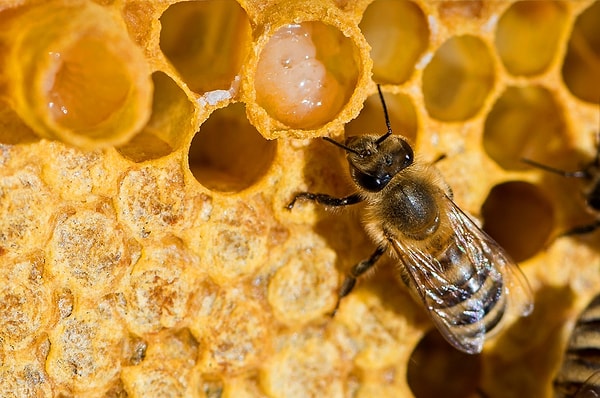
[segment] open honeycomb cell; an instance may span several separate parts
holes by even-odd
[[[77,1],[69,4],[54,2],[13,12],[7,11],[3,21],[2,46],[6,48],[3,72],[6,85],[2,93],[25,122],[41,137],[58,139],[86,148],[115,145],[127,141],[146,121],[150,112],[150,97],[152,86],[149,77],[149,66],[140,48],[135,45],[119,21],[110,10],[88,1]]]
[[[598,26],[597,22],[600,17],[600,3],[594,2],[591,6],[581,13],[577,18],[572,29],[568,44],[568,49],[564,59],[562,70],[563,78],[570,91],[577,97],[585,101],[598,104],[600,101],[600,73],[597,66],[600,58],[600,44]]]
[[[264,176],[272,164],[276,150],[276,141],[266,141],[246,119],[244,105],[238,102],[223,109],[216,110],[202,126],[193,139],[189,148],[189,168],[197,181],[213,191],[232,192],[240,191],[251,186]]]
[[[155,72],[152,76],[154,87],[152,110],[151,116],[147,124],[130,141],[116,148],[124,157],[135,162],[141,162],[159,158],[170,154],[177,149],[184,145],[184,141],[193,131],[193,124],[189,122],[194,119],[195,109],[193,104],[182,89],[168,76],[162,72]]]
[[[384,84],[401,84],[410,78],[414,70],[415,65],[428,47],[429,29],[425,15],[418,5],[410,1],[398,0],[376,0],[368,6],[363,15],[360,27],[372,48],[371,53],[374,62],[373,69],[373,77],[376,82]]]
[[[476,387],[473,381],[481,378],[481,367],[480,358],[463,353],[451,348],[437,331],[433,330],[424,336],[411,355],[407,373],[407,379],[415,398],[431,398],[444,396],[450,398],[468,397],[476,394]],[[445,378],[443,383],[439,383],[440,374]]]
[[[481,213],[484,220],[483,229],[508,251],[514,260],[521,262],[531,257],[540,251],[548,241],[554,227],[554,210],[551,203],[538,186],[522,181],[508,181],[493,187],[482,206]]]
[[[569,148],[565,116],[552,92],[547,88],[540,86],[529,86],[523,87],[509,86],[498,98],[486,118],[483,133],[483,146],[489,156],[503,168],[515,170],[522,169],[526,167],[520,158],[535,159],[540,162],[552,162],[557,168],[562,166],[555,162],[557,155]]]
[[[463,121],[472,117],[480,110],[493,87],[495,76],[494,64],[488,47],[481,39],[471,35],[464,35],[451,38],[440,46],[423,72],[423,94],[426,108],[431,117],[445,121]]]
[[[386,105],[388,109],[390,120],[397,133],[402,135],[414,143],[417,139],[418,125],[417,114],[410,97],[404,94],[386,95]],[[365,134],[372,134],[378,132],[384,124],[383,113],[378,95],[372,95],[365,101],[363,109],[357,118],[352,121],[345,126],[345,132],[347,136],[351,136]]]
[[[498,27],[496,31],[495,45],[506,69],[513,75],[532,75],[544,72],[551,64],[557,52],[557,47],[560,43],[560,39],[565,30],[567,13],[565,7],[562,3],[553,1],[521,1],[513,3],[498,22]],[[535,52],[535,56],[530,55]]]
[[[163,53],[174,66],[190,89],[198,93],[216,90],[226,90],[231,87],[239,73],[250,47],[251,35],[250,23],[244,10],[235,0],[211,0],[207,1],[185,1],[173,4],[161,15],[160,47]]]
[[[14,0],[0,4],[0,397],[185,397],[202,398],[385,397],[551,397],[571,326],[582,308],[600,291],[600,232],[564,237],[563,232],[596,219],[585,203],[585,180],[560,176],[522,162],[523,157],[561,170],[578,171],[596,157],[600,127],[599,46],[600,6],[598,1],[256,0],[72,0]],[[318,137],[344,138],[362,134],[382,134],[387,130],[376,84],[380,82],[394,133],[407,137],[420,161],[431,162],[453,191],[453,200],[516,258],[534,293],[535,309],[528,318],[511,318],[475,357],[456,351],[441,338],[423,309],[398,279],[395,260],[389,256],[342,301],[334,316],[340,284],[350,268],[375,250],[360,222],[360,205],[332,212],[308,201],[298,202],[291,212],[285,207],[297,192],[310,191],[342,197],[354,193],[343,150]]]
[[[272,117],[293,128],[308,129],[318,127],[333,119],[349,99],[358,78],[358,67],[354,53],[353,43],[336,28],[317,21],[309,21],[298,24],[289,24],[278,29],[270,38],[260,55],[255,77],[256,87],[256,100]]]

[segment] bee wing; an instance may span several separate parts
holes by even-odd
[[[532,308],[531,291],[524,276],[502,248],[482,230],[446,196],[444,205],[454,233],[442,253],[438,253],[436,258],[430,253],[424,251],[420,243],[409,240],[390,238],[391,243],[403,264],[411,282],[413,291],[419,296],[428,310],[432,320],[445,339],[456,348],[472,355],[481,351],[486,333],[498,323],[504,314],[506,305],[516,308],[517,313],[524,315],[530,314]]]
[[[494,268],[502,274],[506,286],[505,290],[507,295],[509,312],[516,316],[528,316],[533,311],[533,294],[527,279],[516,263],[498,243],[476,225],[470,217],[466,214],[450,199],[446,197],[446,202],[449,207],[450,220],[456,233],[456,239],[467,247],[470,257],[476,266],[483,267],[488,266]]]
[[[600,371],[597,371],[590,376],[584,383],[584,384],[577,392],[574,397],[577,398],[600,398]]]

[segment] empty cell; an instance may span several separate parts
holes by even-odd
[[[187,1],[174,4],[165,11],[160,18],[161,27],[160,40],[160,48],[167,58],[173,65],[182,78],[192,90],[198,93],[202,93],[219,89],[228,89],[238,74],[251,46],[251,32],[249,20],[245,12],[235,0],[213,0],[211,1]]]
[[[3,144],[14,145],[22,143],[32,143],[38,141],[40,138],[14,111],[6,102],[0,102],[0,143]]]
[[[68,143],[88,148],[117,144],[127,140],[145,124],[150,113],[150,102],[152,89],[149,67],[140,48],[135,45],[124,28],[111,12],[91,1],[74,5],[62,5],[53,2],[35,7],[10,22],[8,43],[2,43],[11,48],[6,63],[6,72],[11,78],[9,90],[17,112],[25,122],[40,136],[62,140]]]
[[[481,108],[493,87],[495,76],[493,61],[489,50],[485,43],[479,38],[469,35],[450,37],[435,53],[431,61],[424,70],[422,82],[422,87],[425,105],[430,116],[442,121],[464,121],[476,115]]]
[[[475,396],[481,375],[481,358],[477,356],[466,354],[455,349],[446,342],[437,330],[431,330],[421,339],[408,359],[407,374],[407,381],[415,398],[435,398],[439,397],[458,398]]]
[[[146,128],[136,135],[124,145],[117,147],[117,151],[126,158],[134,162],[142,162],[159,158],[167,155],[173,152],[173,148],[152,131]]]
[[[179,86],[168,76],[162,72],[155,72],[152,76],[154,87],[154,93],[151,118],[143,130],[124,145],[117,148],[120,154],[133,161],[140,162],[155,159],[168,155],[183,145],[183,141],[193,133],[192,121],[195,113],[194,105]]]
[[[596,1],[590,7],[580,14],[576,20],[568,43],[568,47],[562,70],[562,75],[565,83],[569,90],[577,97],[585,101],[596,104],[600,103],[600,2]]]
[[[56,64],[56,71],[53,84],[48,92],[48,108],[54,119],[60,124],[70,129],[77,130],[82,130],[90,126],[94,126],[108,119],[115,110],[122,106],[127,98],[129,87],[127,74],[121,64],[105,45],[102,38],[83,38],[65,51],[53,54]],[[90,63],[95,63],[97,68],[92,70]]]
[[[506,89],[497,100],[488,114],[484,124],[483,145],[486,152],[498,165],[507,170],[523,170],[527,167],[521,158],[534,159],[539,162],[553,163],[548,161],[565,152],[567,146],[566,127],[563,115],[563,111],[549,90],[540,86],[513,87]]]
[[[555,56],[567,22],[566,8],[560,3],[553,1],[521,1],[513,4],[502,16],[498,22],[495,38],[495,46],[502,61],[507,70],[514,75],[532,75],[542,73],[550,67]]]
[[[426,18],[422,10],[414,2],[403,0],[376,0],[368,6],[359,25],[367,41],[371,46],[371,56],[373,60],[373,77],[376,82],[384,84],[400,84],[409,79],[419,58],[424,54],[429,42],[429,29]]]
[[[523,181],[511,181],[494,186],[490,192],[482,207],[481,213],[484,220],[483,229],[499,243],[511,256],[514,260],[520,262],[532,257],[542,251],[547,242],[554,227],[554,211],[549,199],[537,186]]]
[[[196,179],[203,185],[212,190],[227,192],[236,192],[250,187],[266,174],[274,159],[276,148],[276,141],[266,141],[247,120],[243,104],[239,103],[215,111],[201,127],[191,143],[189,151],[189,163],[190,169]]]
[[[359,68],[357,50],[352,41],[335,28],[320,22],[305,22],[286,25],[277,30],[271,37],[261,53],[255,74],[256,101],[272,117],[292,128],[305,129],[317,128],[334,119],[346,104],[353,92],[358,78]]]

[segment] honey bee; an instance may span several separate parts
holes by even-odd
[[[325,194],[304,192],[297,194],[286,207],[291,210],[298,199],[314,201],[321,205],[339,207],[364,202],[363,215],[365,229],[377,246],[371,256],[353,266],[341,286],[335,312],[342,298],[350,293],[359,277],[372,268],[389,247],[398,264],[397,271],[415,299],[423,304],[435,325],[445,339],[457,349],[470,354],[480,353],[486,336],[499,329],[500,321],[509,317],[504,314],[528,315],[533,308],[531,291],[525,277],[503,249],[483,231],[452,201],[450,189],[441,182],[432,167],[415,160],[411,145],[401,136],[393,135],[382,91],[377,85],[388,131],[381,136],[369,135],[348,137],[344,145],[326,137],[324,139],[346,151],[351,177],[358,192],[343,198],[336,198]]]
[[[585,166],[582,170],[572,171],[568,171],[562,170],[543,164],[527,159],[522,159],[522,161],[530,165],[562,176],[568,178],[576,178],[581,179],[586,182],[586,187],[583,192],[588,210],[592,213],[600,215],[600,137],[594,160]],[[600,227],[600,219],[588,224],[574,227],[562,233],[561,236],[578,235],[590,233]]]
[[[580,398],[600,397],[600,294],[594,298],[582,312],[571,334],[565,354],[562,365],[554,380],[555,398],[561,398],[573,397]]]
[[[573,398],[600,398],[600,371],[593,374],[586,380],[581,388],[577,392]]]

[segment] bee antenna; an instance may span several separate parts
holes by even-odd
[[[380,144],[391,135],[392,135],[392,130],[390,121],[387,108],[381,88],[379,84],[377,84],[377,87],[379,95],[382,105],[386,124],[387,128],[387,132],[378,139],[375,143],[377,146]]]
[[[325,140],[345,150],[346,151],[353,153],[359,156],[362,156],[359,152],[338,142],[328,137],[321,137]]]
[[[530,165],[537,168],[556,174],[569,178],[588,178],[589,176],[586,170],[572,171],[567,171],[559,169],[543,164],[525,158],[521,158],[521,161]]]

